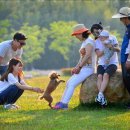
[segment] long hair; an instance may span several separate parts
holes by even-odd
[[[6,80],[7,82],[8,80],[8,74],[13,72],[13,66],[16,66],[19,62],[21,66],[23,66],[22,62],[18,59],[14,58],[12,58],[9,63],[9,65],[6,72],[2,75],[1,80],[2,81]],[[18,74],[18,80],[20,83],[21,76],[22,78],[23,73],[22,72]]]

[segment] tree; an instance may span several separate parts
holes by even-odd
[[[25,63],[31,63],[35,60],[39,58],[40,58],[41,53],[44,53],[44,50],[45,44],[47,41],[48,30],[45,28],[39,29],[41,28],[37,25],[32,26],[28,26],[28,24],[24,24],[20,29],[19,32],[22,32],[26,34],[27,36],[28,37],[26,46],[24,48],[23,59]]]
[[[70,61],[76,58],[73,57],[77,56],[78,52],[77,54],[77,51],[79,47],[77,43],[79,41],[77,40],[71,36],[72,31],[72,27],[77,23],[73,21],[74,22],[68,22],[60,21],[58,22],[54,22],[50,24],[50,34],[51,34],[50,36],[52,40],[50,47],[50,49],[52,49],[58,52],[63,55],[64,58],[67,62],[68,60],[68,67],[70,67]]]

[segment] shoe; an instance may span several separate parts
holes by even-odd
[[[101,104],[102,106],[106,106],[107,105],[107,101],[105,97],[102,97]]]
[[[61,102],[57,102],[59,103],[55,103],[57,104],[52,108],[57,110],[60,109],[68,109],[68,104],[64,104]]]
[[[20,107],[14,104],[4,104],[3,108],[4,106],[4,109],[18,109]]]
[[[98,95],[97,96],[95,99],[95,102],[99,103],[100,105],[102,101],[102,97]]]

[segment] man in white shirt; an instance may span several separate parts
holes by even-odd
[[[4,41],[1,43],[0,44],[0,75],[5,74],[3,73],[7,70],[8,64],[10,60],[10,59],[15,58],[21,58],[21,56],[23,52],[23,51],[22,47],[27,44],[25,42],[25,40],[28,38],[23,34],[18,32],[14,34],[13,39],[13,40]]]

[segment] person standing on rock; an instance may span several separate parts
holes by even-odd
[[[89,37],[90,33],[89,29],[88,29],[83,25],[85,24],[76,24],[78,25],[74,26],[72,36],[74,36],[82,42],[81,47],[79,51],[81,57],[78,63],[74,69],[72,71],[72,75],[70,79],[68,81],[66,85],[66,88],[62,97],[61,101],[55,104],[54,109],[66,109],[68,108],[68,104],[73,94],[75,88],[85,80],[86,78],[94,73],[95,60],[95,56],[94,49],[95,51],[94,43],[93,39]]]
[[[125,34],[124,35],[122,44],[121,49],[121,62],[122,74],[124,86],[126,87],[130,95],[130,8],[128,7],[123,7],[119,10],[118,14],[113,15],[112,18],[119,18],[122,23],[123,23],[126,28]],[[129,103],[127,107],[130,109],[130,105]]]

